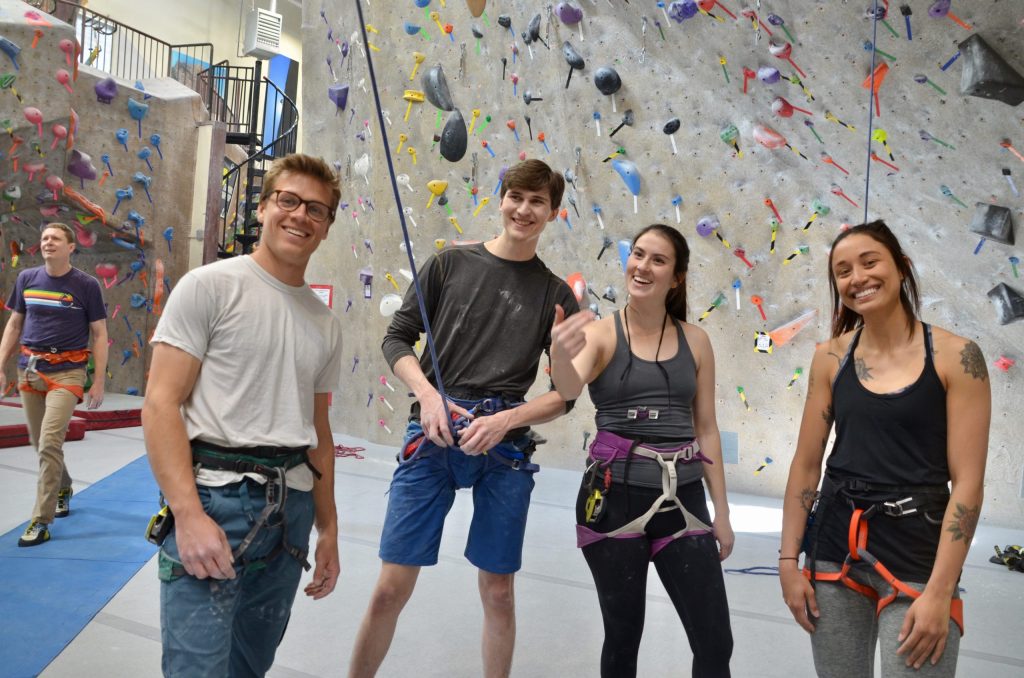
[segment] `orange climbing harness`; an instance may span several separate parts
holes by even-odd
[[[838,582],[876,602],[876,616],[901,593],[915,601],[922,593],[914,589],[895,577],[888,568],[867,550],[868,528],[868,521],[875,513],[879,506],[892,508],[895,513],[885,512],[891,515],[900,515],[916,511],[916,507],[905,510],[902,502],[886,502],[882,504],[874,504],[867,509],[855,508],[851,518],[848,535],[848,544],[849,552],[839,572],[817,572],[806,566],[802,572],[813,582],[817,581]],[[858,583],[848,576],[853,561],[863,561],[872,566],[877,573],[892,587],[892,592],[882,598],[872,587]],[[951,600],[950,618],[958,625],[961,636],[964,632],[963,602],[959,597]]]
[[[48,352],[34,350],[22,345],[20,353],[28,357],[28,364],[25,371],[25,380],[19,384],[19,390],[34,393],[45,396],[48,392],[58,389],[64,389],[70,391],[81,402],[84,397],[84,387],[78,385],[62,384],[55,381],[35,368],[37,361],[41,360],[53,365],[64,363],[82,363],[88,361],[90,354],[89,349],[81,349],[65,351],[52,350]],[[28,382],[28,372],[34,372],[46,386],[46,390],[39,390],[32,387]]]

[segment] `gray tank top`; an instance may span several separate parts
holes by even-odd
[[[640,438],[654,437],[674,441],[685,441],[695,438],[693,424],[693,403],[696,393],[696,365],[679,321],[673,321],[678,337],[678,351],[671,359],[659,361],[663,372],[654,361],[644,360],[632,354],[627,342],[619,310],[614,313],[617,340],[614,354],[608,365],[589,386],[590,397],[596,408],[596,424],[598,429],[611,431],[627,437]]]

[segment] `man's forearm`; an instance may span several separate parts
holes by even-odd
[[[12,312],[5,327],[0,344],[0,370],[10,360],[18,346],[20,339],[23,326],[23,316]]]
[[[565,414],[565,401],[557,391],[550,391],[533,399],[518,407],[506,411],[509,416],[510,430],[527,426],[549,422]]]
[[[418,360],[413,355],[407,355],[402,357],[394,364],[393,372],[406,386],[414,395],[417,400],[421,400],[424,395],[436,390],[426,377],[421,368]]]
[[[108,361],[109,345],[105,336],[100,340],[95,341],[92,350],[94,362],[94,373],[93,382],[103,384],[105,381]]]
[[[202,510],[195,482],[187,433],[179,408],[163,407],[146,401],[142,411],[144,434],[149,462],[155,478],[167,503],[175,514],[181,517]]]

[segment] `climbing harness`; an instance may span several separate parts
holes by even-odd
[[[247,570],[260,569],[284,551],[298,561],[306,571],[312,569],[307,559],[308,551],[291,546],[287,539],[287,523],[283,513],[287,499],[286,473],[290,469],[305,463],[319,480],[321,475],[310,462],[307,447],[282,447],[264,446],[231,448],[193,439],[191,446],[194,471],[197,475],[201,468],[228,471],[243,474],[255,473],[267,479],[264,487],[266,503],[246,535],[232,553],[233,560]],[[265,527],[281,527],[280,543],[267,556],[250,559],[244,556],[259,531]],[[156,544],[162,544],[173,524],[173,515],[161,498],[161,509],[151,520],[146,533],[147,539]],[[251,512],[248,484],[242,483],[239,488],[240,499],[247,513]],[[171,567],[171,575],[178,576],[186,573],[183,566],[176,564]],[[275,516],[279,522],[270,522]]]
[[[651,540],[651,557],[677,538],[712,533],[712,528],[688,511],[677,496],[678,481],[677,464],[714,463],[703,455],[697,440],[680,445],[661,447],[624,437],[605,430],[599,430],[590,448],[586,473],[588,492],[585,508],[585,522],[595,525],[603,514],[604,498],[615,483],[632,486],[661,489],[661,495],[655,499],[647,511],[628,523],[609,532],[598,532],[584,525],[577,525],[577,543],[580,548],[607,538],[635,538],[643,536],[647,524],[656,514],[676,510],[680,511],[685,519],[682,529],[668,536]],[[636,456],[656,463],[638,463],[630,468],[629,463]]]
[[[63,384],[57,382],[37,369],[37,363],[41,360],[52,365],[59,365],[65,363],[83,363],[89,361],[90,353],[89,349],[83,349],[60,351],[55,347],[51,347],[44,351],[21,345],[21,353],[29,359],[25,369],[25,378],[18,386],[19,390],[45,396],[48,392],[60,389],[64,389],[74,394],[80,403],[84,397],[84,387],[79,385]],[[32,387],[28,381],[28,373],[34,373],[46,386],[46,390],[40,390]]]
[[[944,513],[949,497],[949,488],[944,485],[902,486],[884,485],[851,479],[839,481],[827,475],[820,497],[808,517],[808,536],[804,550],[807,555],[803,572],[813,584],[820,581],[838,582],[874,601],[877,615],[901,594],[915,600],[922,594],[894,576],[889,569],[868,550],[868,528],[871,517],[881,514],[897,519],[919,514],[931,522],[936,521],[927,514],[934,512]],[[848,553],[839,572],[816,572],[816,553],[820,530],[831,503],[844,500],[853,511],[848,530]],[[848,575],[854,562],[863,562],[871,566],[893,590],[887,596],[881,596],[873,588],[855,581]],[[962,599],[954,598],[951,602],[950,617],[964,634],[963,605]],[[865,499],[865,495],[873,497],[884,496],[888,499]]]
[[[540,466],[529,461],[536,447],[536,436],[518,436],[515,440],[502,441],[487,451],[486,455],[516,471],[536,472],[540,470]],[[456,444],[448,448],[442,448],[433,443],[422,431],[407,443],[397,456],[400,464],[410,463],[424,457],[435,454],[445,449],[461,451]],[[477,400],[468,410],[471,415],[487,416],[522,405],[522,401],[512,401],[499,396],[493,396]],[[452,431],[456,435],[469,426],[471,420],[456,413],[451,413]]]

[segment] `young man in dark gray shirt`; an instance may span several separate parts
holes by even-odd
[[[564,189],[564,179],[540,160],[526,160],[507,171],[503,182],[500,205],[503,233],[487,243],[443,250],[422,267],[420,282],[451,413],[468,418],[469,425],[453,434],[434,377],[429,351],[417,360],[412,348],[423,329],[414,288],[410,289],[381,346],[391,368],[416,397],[400,461],[392,480],[380,551],[382,569],[355,643],[349,677],[374,676],[389,649],[399,614],[412,593],[421,566],[436,564],[444,520],[459,487],[474,487],[474,513],[465,555],[477,567],[484,614],[483,647],[484,675],[490,678],[509,676],[515,639],[514,574],[521,566],[521,553],[535,466],[528,459],[533,447],[528,426],[552,420],[568,410],[565,402],[554,389],[525,403],[523,399],[536,377],[541,355],[548,347],[557,304],[568,315],[578,311],[577,301],[566,283],[552,274],[536,255],[537,244],[546,225],[555,219]]]

